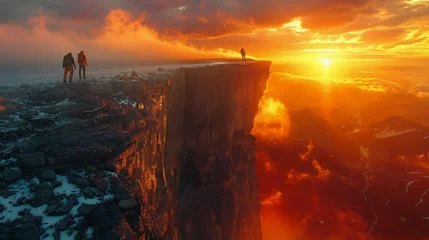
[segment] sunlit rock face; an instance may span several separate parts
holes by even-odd
[[[258,194],[258,185],[255,164],[255,138],[249,135],[269,73],[269,63],[259,62],[245,65],[222,65],[178,70],[169,80],[149,89],[148,98],[152,100],[149,115],[154,116],[154,120],[148,123],[151,128],[144,128],[134,136],[135,145],[125,151],[114,161],[118,171],[125,168],[133,179],[139,179],[143,198],[157,215],[157,225],[161,236],[172,239],[261,239]]]
[[[16,158],[24,176],[52,169],[61,174],[71,169],[81,169],[93,165],[97,172],[82,176],[91,184],[100,171],[112,171],[119,174],[108,178],[109,185],[107,190],[114,198],[95,210],[85,218],[90,226],[94,226],[94,234],[102,234],[107,223],[97,221],[99,215],[113,215],[116,220],[111,222],[108,229],[117,235],[138,238],[145,237],[165,239],[262,239],[255,157],[255,139],[251,134],[254,119],[268,79],[270,62],[249,62],[244,63],[226,63],[195,67],[185,67],[177,69],[159,69],[155,74],[119,76],[107,81],[90,81],[83,83],[38,87],[22,87],[7,91],[4,95],[8,104],[8,116],[23,115],[18,111],[25,112],[29,117],[25,120],[36,126],[41,125],[40,129],[30,131],[15,129],[6,131],[8,139],[0,143],[16,141],[21,145],[2,145],[1,158]],[[43,161],[26,161],[26,154],[43,156]],[[9,106],[15,104],[15,108]]]

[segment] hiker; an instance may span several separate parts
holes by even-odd
[[[74,70],[76,67],[74,59],[72,55],[72,53],[68,53],[63,59],[63,63],[64,75],[63,82],[66,83],[66,79],[69,72],[70,73],[69,80],[70,84],[72,82]],[[73,68],[74,66],[74,69]]]
[[[83,78],[86,79],[86,67],[88,67],[86,56],[84,51],[82,50],[78,55],[79,72],[79,81],[82,78],[81,73],[83,69]]]
[[[244,48],[242,48],[240,52],[241,52],[243,62],[244,61],[246,60],[246,54]]]

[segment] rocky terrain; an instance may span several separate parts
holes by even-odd
[[[255,139],[250,133],[269,74],[270,62],[250,62],[175,69],[158,69],[155,73],[142,75],[135,73],[113,77],[109,80],[94,80],[69,84],[5,86],[0,89],[0,239],[246,239],[262,239],[259,215],[258,185],[256,173],[255,150]]]

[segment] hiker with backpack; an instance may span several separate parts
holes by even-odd
[[[86,73],[85,75],[86,69],[86,67],[88,67],[86,56],[84,51],[82,50],[78,55],[79,72],[79,79],[80,81],[82,77],[81,73],[83,69],[83,78],[86,79]]]
[[[62,68],[64,69],[64,75],[63,82],[66,83],[66,79],[69,72],[70,73],[69,80],[70,84],[72,82],[73,76],[74,71],[76,68],[75,61],[72,55],[72,53],[68,53],[63,59],[63,64]],[[74,66],[74,69],[73,68]]]

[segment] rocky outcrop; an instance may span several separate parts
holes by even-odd
[[[0,143],[0,159],[17,159],[2,166],[8,177],[3,186],[20,178],[17,171],[22,172],[24,180],[36,175],[51,187],[38,189],[28,200],[34,208],[47,203],[52,215],[70,214],[56,226],[57,232],[75,228],[79,221],[94,227],[94,236],[104,239],[116,239],[120,236],[126,239],[137,239],[141,237],[167,239],[262,239],[259,212],[258,185],[255,160],[255,138],[250,134],[259,103],[265,88],[270,66],[270,62],[247,62],[177,69],[173,71],[163,69],[152,75],[141,75],[134,73],[130,76],[118,76],[108,81],[37,87],[32,87],[25,92],[22,87],[4,93],[9,103],[20,102],[15,110],[10,105],[0,116],[5,121],[12,118],[16,127],[0,123],[1,138]],[[77,196],[69,195],[59,202],[57,194],[51,190],[65,172],[67,176],[67,183],[77,187],[79,197],[92,198],[112,194],[112,200],[95,206],[85,205],[74,201]],[[72,220],[74,210],[86,217],[77,221]],[[71,169],[84,170],[85,175],[67,173]],[[117,175],[106,174],[115,171]]]

